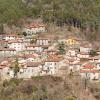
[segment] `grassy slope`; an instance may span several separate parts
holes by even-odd
[[[87,92],[84,88],[84,85],[81,84],[79,80],[80,80],[80,78],[72,77],[67,77],[63,80],[62,78],[58,77],[46,76],[42,77],[38,76],[40,77],[35,77],[29,80],[12,80],[9,82],[5,81],[2,86],[1,84],[0,87],[0,100],[28,100],[26,99],[31,100],[96,100],[88,90]]]

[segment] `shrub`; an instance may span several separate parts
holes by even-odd
[[[35,86],[32,87],[33,91],[34,92],[35,92],[39,89]]]
[[[40,80],[43,79],[43,76],[32,76],[31,78],[36,80]]]
[[[62,81],[62,78],[60,77],[53,76],[52,78],[52,76],[50,77],[54,80],[53,81],[59,82],[57,81]]]
[[[47,89],[45,85],[43,83],[41,86],[42,91],[45,92],[47,91]]]
[[[22,35],[27,36],[27,33],[25,32],[22,33],[24,34]]]
[[[90,52],[91,57],[92,56],[97,56],[98,55],[96,51],[92,50]]]
[[[68,96],[66,100],[74,100],[76,99],[72,96],[69,96],[69,98]]]
[[[23,79],[18,79],[14,78],[10,80],[9,83],[10,84],[17,86],[20,84],[18,83],[21,83]]]
[[[9,96],[13,94],[14,88],[12,87],[9,87],[5,88],[3,92],[4,96]]]
[[[33,92],[33,88],[31,84],[24,84],[23,87],[22,85],[20,89],[22,93],[31,94]],[[36,89],[36,88],[35,87],[35,89]]]
[[[8,86],[9,82],[6,80],[5,79],[3,83],[3,87],[4,87]]]

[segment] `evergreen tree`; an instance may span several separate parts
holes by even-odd
[[[14,62],[12,64],[12,66],[11,66],[14,72],[14,76],[16,79],[17,75],[18,71],[19,73],[19,65],[17,57]]]
[[[65,44],[63,43],[59,43],[58,46],[59,54],[65,54],[66,52],[65,48]]]

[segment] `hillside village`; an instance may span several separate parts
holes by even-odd
[[[33,23],[23,26],[22,32],[23,34],[22,35],[12,34],[0,34],[0,79],[3,80],[7,79],[8,80],[13,78],[24,79],[29,79],[35,76],[44,76],[48,75],[57,76],[64,76],[65,73],[67,73],[71,74],[76,73],[83,78],[84,78],[95,81],[99,81],[100,79],[100,52],[99,50],[95,52],[95,51],[91,43],[90,44],[87,40],[78,38],[74,36],[75,37],[70,36],[64,37],[66,36],[59,35],[59,37],[53,34],[46,34],[48,31],[46,27],[47,26],[42,23]]]

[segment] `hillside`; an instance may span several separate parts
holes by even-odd
[[[70,19],[70,21],[75,21],[83,24],[88,23],[94,23],[99,24],[100,22],[99,16],[100,14],[100,1],[98,0],[90,0],[86,1],[82,0],[56,0],[42,0],[11,0],[0,0],[0,12],[1,10],[0,17],[0,23],[3,22],[5,23],[6,21],[9,22],[15,21],[20,18],[25,17],[32,17],[37,15],[39,16],[41,15],[45,21],[49,21],[58,20],[66,21]],[[26,1],[27,2],[22,2],[22,1]]]
[[[95,60],[99,62],[100,58],[95,58],[95,56],[99,55],[100,47],[100,0],[0,0],[0,37],[1,35],[0,42],[0,53],[1,57],[0,68],[0,75],[1,75],[0,82],[0,100],[100,100],[100,82],[98,83],[88,81],[88,79],[100,79],[99,71],[100,64],[97,65],[97,62],[91,66],[89,65],[85,65],[93,68],[87,68],[85,72],[81,72],[82,66],[84,70],[83,64],[84,60],[88,61],[90,64],[90,61]],[[81,78],[81,73],[86,73],[85,78]],[[88,72],[91,76],[87,77]],[[74,73],[74,71],[74,64],[76,69]],[[96,78],[95,73],[97,73],[97,77]],[[67,67],[64,70],[63,67]],[[91,72],[94,77],[90,74]],[[78,70],[79,74],[76,72]],[[70,69],[70,74],[69,72]],[[5,80],[4,79],[9,79]]]
[[[100,0],[65,0],[21,0],[0,0],[0,22],[1,26],[0,30],[2,30],[2,25],[3,23],[14,24],[22,24],[23,20],[25,20],[28,18],[38,18],[38,17],[42,18],[45,23],[55,23],[56,25],[63,26],[63,24],[67,24],[67,25],[76,27],[81,28],[82,31],[90,40],[99,39],[100,22]]]
[[[4,81],[5,82],[1,85],[0,86],[0,100],[28,100],[26,99],[31,100],[96,100],[92,95],[90,92],[85,90],[84,85],[81,84],[79,80],[76,80],[76,78],[66,77],[66,81],[64,78],[64,80],[60,77],[46,76],[42,77],[38,76],[40,77],[35,77],[31,79],[27,80],[18,80],[13,79],[9,81],[10,82]]]

